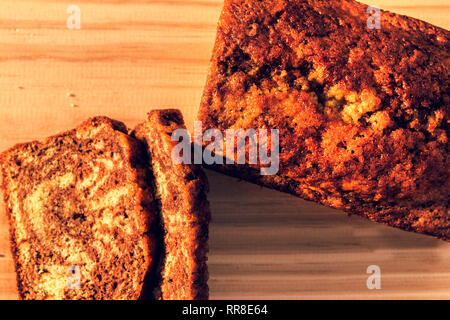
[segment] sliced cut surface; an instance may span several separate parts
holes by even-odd
[[[153,205],[152,191],[147,184],[148,174],[146,156],[140,143],[128,135],[126,127],[122,123],[103,117],[97,117],[88,120],[75,129],[40,141],[18,145],[0,155],[3,183],[2,183],[7,212],[9,217],[11,244],[16,267],[19,293],[22,299],[137,299],[141,296],[146,275],[150,272],[153,262],[155,239],[149,231],[157,213]]]
[[[173,161],[172,153],[178,141],[172,141],[172,133],[176,130],[186,130],[181,113],[177,110],[154,110],[149,113],[148,120],[135,128],[134,135],[147,144],[152,171],[154,175],[156,193],[160,204],[161,224],[164,231],[160,269],[161,276],[158,297],[163,300],[192,300],[208,298],[208,273],[207,269],[208,233],[208,226],[210,218],[209,204],[206,197],[208,190],[207,180],[200,166],[187,163],[178,164]]]

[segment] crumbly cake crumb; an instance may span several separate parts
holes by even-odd
[[[140,143],[128,135],[124,124],[104,117],[97,117],[88,120],[75,129],[43,140],[18,145],[3,153],[0,157],[5,202],[10,224],[10,237],[17,274],[18,291],[22,299],[138,299],[141,295],[145,277],[152,267],[156,240],[149,231],[157,213],[153,205],[153,192],[147,184],[147,159]]]
[[[164,241],[162,245],[161,278],[157,297],[163,300],[191,300],[208,299],[209,292],[207,283],[208,277],[207,265],[208,237],[208,226],[210,218],[209,204],[206,198],[208,187],[207,179],[200,166],[190,164],[176,164],[172,158],[172,151],[177,142],[171,139],[172,133],[179,129],[186,130],[180,110],[154,110],[149,113],[147,121],[137,126],[133,135],[146,142],[149,152],[150,163],[155,180],[155,186],[160,204],[162,226],[164,230]]]

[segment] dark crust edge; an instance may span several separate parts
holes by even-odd
[[[188,191],[191,196],[189,199],[191,212],[197,219],[197,223],[195,229],[198,231],[196,235],[196,264],[194,282],[192,286],[194,290],[192,299],[196,300],[208,300],[209,296],[207,256],[209,249],[208,239],[209,237],[209,232],[208,228],[211,217],[210,205],[206,195],[209,191],[209,184],[206,176],[201,166],[192,164],[182,164],[189,172],[192,178]],[[181,112],[177,109],[163,109],[159,110],[153,110],[148,113],[148,122],[153,125],[157,124],[164,127],[169,125],[170,122],[176,123],[177,129],[186,129]],[[145,122],[136,126],[132,133],[132,137],[141,136],[145,134],[143,127]],[[155,288],[155,293],[156,298],[163,299],[159,288]],[[159,272],[162,272],[164,257],[162,251],[161,256]],[[149,155],[151,150],[144,138],[140,140],[147,144]],[[162,278],[160,273],[159,286],[162,282]],[[162,137],[158,134],[158,141]],[[156,178],[154,183],[156,184]]]
[[[144,228],[142,236],[146,247],[144,251],[145,259],[145,273],[143,278],[139,279],[140,283],[140,287],[135,298],[137,300],[141,300],[145,295],[148,280],[152,273],[154,268],[157,255],[157,234],[153,232],[157,215],[157,213],[154,201],[154,192],[152,186],[147,184],[149,173],[150,175],[147,165],[147,158],[144,151],[144,147],[140,141],[127,134],[127,131],[124,132],[112,127],[116,131],[122,132],[127,140],[130,151],[129,163],[132,171],[133,171],[137,194],[137,204],[141,209],[141,224]],[[144,195],[144,191],[143,186],[139,185],[139,182],[144,182],[151,195],[150,199]],[[151,201],[147,203],[146,199]]]
[[[14,236],[15,232],[15,228],[12,222],[11,216],[12,212],[7,204],[8,200],[8,195],[6,183],[6,174],[2,164],[1,168],[2,174],[2,182],[0,186],[3,193],[3,197],[5,212],[6,213],[9,226],[9,237],[10,247],[14,265],[15,272],[16,286],[19,295],[19,299],[23,301],[24,297],[23,290],[21,282],[19,280],[19,276],[18,271],[20,267],[17,257],[17,248],[15,238]],[[4,163],[6,153],[2,153],[0,156],[0,164]]]
[[[25,300],[24,291],[19,276],[20,265],[17,258],[17,247],[16,240],[14,236],[15,232],[15,228],[12,222],[12,213],[8,205],[8,192],[5,166],[7,165],[6,158],[11,154],[27,146],[35,144],[42,145],[51,141],[51,140],[62,136],[76,133],[77,129],[86,126],[97,123],[105,123],[111,126],[111,129],[125,135],[130,148],[130,164],[137,182],[139,178],[135,162],[133,162],[133,156],[138,155],[138,159],[142,153],[139,148],[140,142],[127,134],[128,130],[124,123],[109,118],[105,116],[92,117],[82,123],[74,129],[55,134],[41,140],[36,140],[29,142],[17,144],[3,152],[0,155],[1,182],[0,187],[3,193],[3,200],[9,226],[9,239],[11,251],[15,269],[16,285],[19,295],[19,300]],[[145,262],[146,276],[142,279],[141,290],[141,295],[145,284],[145,279],[151,271],[153,264],[152,252],[154,252],[155,244],[155,240],[148,234],[144,234],[146,246],[145,251],[147,255],[147,261]],[[141,224],[147,229],[146,233],[150,231],[149,225],[153,219],[151,211],[142,206],[142,211],[144,214],[141,218]],[[142,189],[139,187],[141,191],[137,202],[140,206],[143,202],[144,197],[142,193]]]

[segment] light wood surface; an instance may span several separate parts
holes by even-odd
[[[196,115],[206,76],[222,1],[214,0],[97,1],[77,0],[64,1],[42,0],[2,0],[0,4],[0,152],[16,143],[38,139],[73,127],[90,116],[105,115],[121,120],[131,127],[143,119],[150,108],[175,107],[183,111],[187,124],[191,127]],[[450,298],[450,244],[425,236],[400,231],[355,217],[348,217],[345,213],[208,171],[211,188],[210,199],[213,213],[209,259],[211,298],[264,298],[287,299],[322,298],[398,298]],[[450,5],[448,1],[380,0],[374,2],[384,9],[416,17],[448,29],[450,25]],[[0,204],[0,299],[17,299],[14,270],[9,249],[7,224],[3,208]],[[366,267],[377,264],[381,269],[381,290],[367,290]],[[81,30],[70,30],[66,28],[67,8],[72,3],[81,8]]]

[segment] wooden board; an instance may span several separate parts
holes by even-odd
[[[95,1],[3,0],[0,5],[0,152],[16,143],[37,139],[71,128],[91,115],[105,115],[121,120],[131,127],[143,119],[150,108],[175,107],[182,110],[190,128],[195,118],[206,76],[222,1],[214,0]],[[380,225],[278,192],[266,189],[212,172],[208,172],[211,186],[210,200],[213,212],[209,257],[211,298],[272,298],[276,299],[331,298],[443,298],[450,299],[450,244],[425,236],[405,232]],[[449,1],[439,0],[424,1],[416,0],[378,0],[381,8],[416,17],[448,29],[450,9]],[[0,205],[0,299],[17,299],[14,270],[9,250],[8,231],[4,210]],[[77,4],[81,10],[81,30],[70,30],[66,28],[67,6]],[[381,270],[381,290],[369,290],[366,285],[368,265],[378,265]]]

